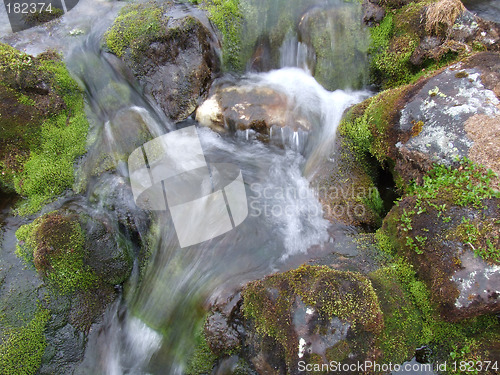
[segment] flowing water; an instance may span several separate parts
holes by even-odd
[[[151,252],[149,263],[140,282],[138,278],[139,266],[135,267],[134,275],[125,286],[123,296],[108,310],[104,323],[90,334],[84,361],[77,369],[78,374],[182,374],[186,359],[193,349],[195,333],[202,322],[206,310],[211,304],[235,301],[237,290],[247,282],[294,267],[311,258],[330,252],[337,241],[349,245],[348,234],[353,230],[325,220],[316,192],[309,186],[311,178],[332,151],[337,126],[345,109],[366,97],[369,93],[338,90],[332,92],[325,90],[311,75],[307,57],[312,55],[306,46],[291,32],[280,49],[281,68],[263,73],[249,73],[232,81],[237,85],[241,84],[268,87],[286,94],[296,105],[295,109],[308,119],[313,126],[307,134],[285,128],[273,128],[270,143],[261,143],[252,133],[220,135],[207,128],[198,128],[198,134],[207,163],[235,163],[242,171],[249,208],[247,219],[232,231],[208,241],[181,249],[168,212],[155,212],[150,229],[145,226],[146,220],[134,203],[128,184],[128,169],[121,156],[134,150],[140,129],[153,138],[176,129],[149,98],[144,97],[136,81],[128,75],[120,61],[100,51],[100,38],[122,5],[115,2],[81,0],[78,6],[53,25],[39,27],[14,34],[9,33],[4,25],[1,30],[4,40],[33,54],[50,47],[66,52],[68,66],[86,90],[90,123],[89,150],[85,162],[79,166],[78,184],[87,186],[86,195],[78,203],[87,209],[113,216],[120,210],[136,213],[132,218],[140,240],[149,243]],[[103,154],[109,156],[116,165],[115,171],[89,177]]]

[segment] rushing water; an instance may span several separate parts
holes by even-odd
[[[332,149],[337,125],[345,109],[366,96],[366,92],[327,91],[311,76],[308,64],[309,50],[291,32],[280,49],[282,68],[263,73],[250,73],[236,80],[235,84],[269,87],[286,94],[312,125],[311,132],[304,134],[286,129],[275,129],[267,145],[247,133],[243,136],[217,134],[207,128],[199,128],[198,133],[207,163],[234,163],[242,170],[249,207],[249,214],[246,220],[232,231],[208,241],[181,249],[168,212],[154,214],[151,228],[146,228],[144,218],[138,213],[133,219],[142,241],[149,239],[152,248],[150,260],[141,283],[137,282],[137,267],[120,300],[110,308],[100,329],[91,332],[84,361],[76,371],[81,374],[102,373],[111,375],[128,374],[181,374],[194,344],[194,337],[207,308],[214,303],[228,301],[245,282],[297,266],[313,255],[320,255],[330,250],[335,241],[349,242],[342,226],[333,224],[324,219],[321,206],[309,180]],[[128,187],[128,168],[120,157],[137,147],[138,126],[153,138],[176,129],[148,98],[143,97],[137,82],[125,74],[122,62],[100,51],[100,37],[120,7],[118,3],[92,0],[81,0],[77,7],[55,23],[12,34],[2,25],[3,39],[31,53],[37,53],[49,47],[64,51],[67,57],[67,65],[86,90],[90,124],[89,149],[85,162],[79,166],[79,184],[87,184],[86,197],[80,203],[97,212],[109,212],[125,207],[131,212],[137,212]],[[116,171],[89,178],[102,154],[109,155],[116,164]],[[284,142],[273,142],[275,136]]]

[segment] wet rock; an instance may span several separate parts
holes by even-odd
[[[179,10],[170,3],[160,4],[152,2],[144,4],[132,5],[125,8],[105,36],[105,42],[110,51],[123,59],[143,85],[145,93],[153,98],[169,118],[176,122],[186,119],[195,109],[200,98],[204,97],[215,75],[219,70],[219,59],[215,48],[216,42],[208,20],[196,18]],[[126,39],[121,38],[124,31],[132,36]],[[152,26],[148,28],[140,27],[146,22]]]
[[[75,365],[79,363],[83,359],[85,348],[85,336],[83,332],[79,331],[69,323],[62,328],[52,332],[49,324],[47,336],[47,346],[42,360],[42,364],[37,373],[45,375],[62,375],[72,371]]]
[[[220,355],[224,353],[229,353],[233,350],[237,349],[240,344],[240,340],[238,332],[228,323],[228,319],[221,312],[215,312],[209,316],[205,325],[204,331],[207,342],[212,352],[217,355]]]
[[[385,14],[385,9],[373,0],[372,1],[368,0],[364,0],[362,5],[363,9],[363,21],[366,25],[370,26],[374,24],[374,23],[378,23],[384,18]]]
[[[263,134],[269,134],[271,127],[283,128],[287,127],[295,130],[309,131],[311,127],[309,120],[296,109],[294,103],[283,93],[267,87],[248,86],[224,87],[218,87],[215,91],[196,111],[196,119],[202,126],[206,126],[220,132],[229,130],[233,131],[250,129]]]
[[[463,206],[446,199],[446,194],[438,189],[435,193],[436,198],[428,200],[413,196],[406,197],[391,211],[385,220],[384,226],[398,244],[399,251],[413,264],[419,277],[426,283],[430,291],[432,300],[437,305],[442,316],[448,320],[455,321],[480,315],[500,313],[500,270],[498,253],[500,227],[495,218],[499,217],[499,199],[485,199],[483,209],[470,206]],[[411,223],[409,227],[399,220],[401,216],[410,218]],[[423,203],[416,203],[418,198]]]
[[[456,158],[468,157],[477,162],[484,163],[495,170],[500,171],[495,161],[499,150],[494,138],[485,139],[485,134],[496,135],[496,119],[500,114],[499,99],[492,90],[487,88],[483,82],[482,77],[486,77],[489,88],[495,88],[500,82],[499,77],[500,55],[495,53],[483,53],[463,64],[453,65],[428,80],[402,108],[397,130],[405,134],[396,145],[399,156],[396,161],[395,169],[403,178],[416,177],[429,169],[434,162],[451,165]],[[496,65],[474,64],[487,56],[489,62],[494,61]],[[483,130],[487,132],[481,135],[477,130],[478,124],[491,125]],[[478,145],[481,149],[481,156],[478,152]],[[479,143],[474,147],[475,142]]]
[[[95,273],[98,278],[107,284],[116,285],[123,283],[129,276],[132,268],[133,262],[131,251],[125,238],[118,234],[115,227],[111,223],[94,219],[82,215],[84,223],[83,226],[85,234],[85,246],[88,251],[88,255],[84,258],[84,263],[88,265]]]
[[[275,275],[247,284],[242,291],[242,301],[238,306],[242,327],[242,356],[259,373],[284,373],[299,374],[298,361],[303,360],[307,363],[327,363],[333,360],[352,362],[376,357],[376,353],[370,349],[377,335],[383,327],[381,311],[377,299],[370,282],[364,277],[355,273],[333,270],[327,267],[311,266],[303,266],[298,269]]]
[[[368,30],[360,21],[362,17],[362,9],[360,3],[354,2],[340,5],[325,9],[321,7],[314,7],[301,16],[298,28],[299,41],[306,44],[313,54],[309,53],[308,60],[314,60],[308,64],[316,80],[328,90],[343,89],[361,89],[368,80],[368,60],[367,53],[370,40]]]

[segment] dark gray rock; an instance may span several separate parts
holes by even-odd
[[[100,221],[86,217],[83,228],[85,232],[85,245],[88,251],[85,261],[102,281],[111,285],[119,284],[126,280],[130,274],[133,264],[133,260],[130,247],[125,238],[118,233],[112,224],[105,221]]]
[[[237,348],[240,344],[240,340],[238,332],[233,328],[228,320],[229,319],[219,312],[214,312],[207,320],[204,328],[204,332],[211,350],[214,354],[219,355],[224,353],[228,353],[233,349]]]
[[[380,5],[368,0],[364,0],[362,7],[363,7],[363,21],[366,25],[371,26],[380,22],[384,18],[385,14],[385,9]]]

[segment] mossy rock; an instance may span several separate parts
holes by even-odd
[[[74,179],[74,171],[73,164],[76,158],[85,153],[86,139],[88,124],[84,111],[83,93],[69,74],[59,56],[51,52],[43,53],[35,58],[4,44],[0,44],[0,169],[0,187],[10,191],[14,190],[26,199],[19,209],[19,213],[30,213],[39,210],[42,205],[72,186]]]
[[[61,294],[71,294],[77,291],[84,291],[102,284],[116,285],[122,283],[129,275],[131,271],[133,260],[127,241],[123,239],[104,224],[83,214],[79,215],[71,212],[55,211],[38,218],[31,223],[20,227],[15,234],[19,241],[16,252],[26,263],[34,265],[40,275],[45,279],[48,284],[54,286]]]
[[[46,340],[44,334],[44,330],[50,316],[49,310],[39,308],[33,319],[23,326],[15,328],[3,330],[0,339],[0,368],[3,374],[9,374],[18,375],[25,374],[35,374],[41,364],[46,345]]]
[[[349,341],[349,361],[361,360],[373,354],[370,350],[370,344],[383,328],[382,315],[377,297],[369,280],[359,274],[345,271],[337,271],[325,266],[302,266],[297,269],[270,276],[264,279],[247,284],[242,292],[244,317],[250,321],[255,332],[250,343],[257,356],[251,361],[258,371],[273,363],[275,368],[284,366],[289,373],[296,373],[299,357],[308,362],[315,359],[309,343],[315,341],[321,342],[324,348],[330,347],[345,339]],[[325,352],[317,353],[326,362]]]
[[[123,8],[111,27],[105,34],[103,43],[107,49],[125,62],[144,86],[145,93],[152,96],[170,119],[177,121],[185,120],[195,109],[200,99],[205,96],[212,81],[220,67],[219,58],[215,50],[212,30],[192,15],[179,16],[172,2],[161,3],[148,2],[139,4],[131,4]]]
[[[33,263],[39,274],[50,284],[56,287],[63,293],[71,293],[78,289],[86,289],[97,281],[95,274],[83,263],[86,251],[84,247],[85,237],[80,224],[76,215],[69,215],[58,212],[53,212],[38,218],[30,224],[20,227],[16,233],[19,243],[16,254],[28,263]]]
[[[436,166],[425,178],[422,186],[416,185],[391,211],[384,220],[383,229],[389,234],[399,254],[414,265],[420,279],[425,282],[431,293],[432,300],[446,319],[457,320],[484,314],[499,312],[498,295],[497,291],[500,284],[500,223],[497,219],[500,215],[500,194],[489,187],[492,174],[466,160],[453,167]]]

